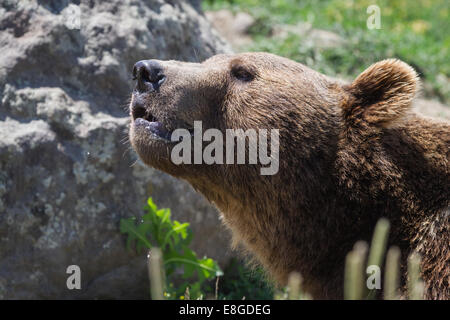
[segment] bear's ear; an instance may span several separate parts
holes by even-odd
[[[394,59],[387,59],[374,64],[363,72],[349,85],[343,88],[349,93],[348,98],[344,101],[342,106],[344,115],[347,121],[354,121],[358,122],[362,120],[375,125],[384,125],[396,120],[404,115],[410,110],[412,101],[416,93],[416,89],[419,83],[417,74],[412,67],[402,61]]]

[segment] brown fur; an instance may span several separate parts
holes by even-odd
[[[422,255],[422,276],[425,282],[426,299],[449,299],[450,257],[450,174],[449,170],[450,138],[450,123],[421,118],[409,110],[418,85],[417,75],[412,68],[399,60],[384,60],[370,67],[349,85],[342,85],[298,63],[267,53],[246,53],[234,55],[218,55],[200,64],[162,61],[167,79],[158,92],[134,92],[131,103],[131,110],[137,106],[143,107],[170,130],[177,128],[191,128],[194,120],[203,120],[203,129],[217,128],[223,131],[227,128],[280,129],[280,171],[272,176],[260,176],[259,165],[174,165],[170,160],[171,144],[153,139],[132,124],[130,134],[132,145],[146,164],[186,180],[220,209],[224,222],[232,231],[235,243],[242,243],[280,285],[284,285],[290,272],[299,271],[305,280],[305,288],[316,298],[342,298],[345,257],[357,240],[370,240],[375,224],[380,217],[387,217],[391,223],[389,245],[395,244],[401,248],[405,266],[405,257],[415,249]],[[239,77],[243,74],[251,79],[247,82]]]

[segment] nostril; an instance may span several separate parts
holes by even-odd
[[[144,82],[152,82],[150,78],[150,76],[149,71],[144,68],[141,70],[140,71],[140,78],[141,78],[140,80]]]
[[[138,79],[138,87],[140,90],[144,90],[148,89],[146,85],[151,85],[151,89],[157,90],[162,84],[165,80],[165,76],[163,72],[163,67],[158,61],[154,60],[141,60],[136,63],[133,68],[133,79]]]

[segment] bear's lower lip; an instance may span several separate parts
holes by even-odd
[[[134,122],[134,126],[138,129],[143,130],[148,133],[151,137],[156,138],[160,140],[170,141],[171,133],[171,132],[167,130],[161,122],[155,121],[149,121],[142,118],[137,118]]]

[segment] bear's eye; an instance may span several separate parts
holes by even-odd
[[[232,76],[241,81],[249,82],[249,81],[253,80],[254,77],[252,73],[243,67],[241,66],[234,66],[231,68],[231,72]]]

